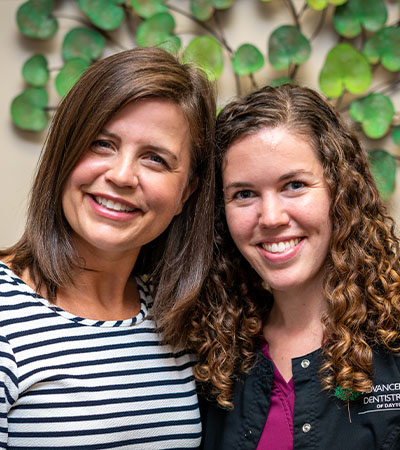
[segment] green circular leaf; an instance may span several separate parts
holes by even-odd
[[[90,65],[90,63],[86,59],[78,58],[68,60],[58,74],[55,80],[55,86],[58,93],[61,97],[64,97],[83,74]]]
[[[53,0],[29,0],[20,6],[17,11],[17,25],[22,34],[30,38],[47,39],[53,36],[56,32],[58,28],[58,24],[55,18],[51,16],[53,8]]]
[[[400,125],[393,127],[393,139],[394,143],[398,146],[400,146]]]
[[[375,139],[380,138],[385,135],[389,128],[395,112],[393,104],[389,97],[382,94],[375,94],[373,93],[363,98],[354,100],[350,107],[350,114],[353,119],[362,124],[362,128],[365,134],[370,138]]]
[[[143,47],[148,47],[155,46],[163,48],[175,54],[180,47],[181,43],[180,39],[176,36],[172,34],[175,27],[175,21],[173,17],[170,13],[157,13],[140,24],[137,30],[137,40],[139,45]]]
[[[235,73],[239,75],[248,75],[253,73],[257,71],[263,67],[264,63],[264,58],[260,51],[254,45],[250,44],[242,44],[236,51],[233,58],[232,62]]]
[[[300,64],[304,62],[309,58],[311,51],[311,47],[308,40],[300,31],[297,27],[289,25],[284,25],[273,31],[269,39],[269,60],[271,64],[275,69],[280,70],[286,69],[291,63]]]
[[[355,49],[349,43],[341,43],[332,48],[329,52],[327,56],[319,77],[319,84],[321,89],[326,96],[332,98],[340,97],[345,87],[351,94],[360,94],[366,91],[370,85],[372,77],[371,69],[366,57]]]
[[[191,40],[183,53],[182,60],[185,63],[194,63],[204,70],[209,80],[213,81],[219,78],[222,73],[223,67],[223,56],[221,44],[217,40],[210,36],[200,36]]]
[[[363,52],[368,59],[372,64],[376,64],[380,60],[382,64],[387,70],[395,72],[400,70],[400,29],[396,27],[386,27],[373,35],[364,45]]]
[[[384,150],[379,149],[371,151],[368,154],[371,170],[381,196],[384,201],[388,200],[395,190],[396,168],[396,163],[395,159],[391,154]]]
[[[231,7],[234,2],[234,0],[212,0],[212,5],[217,9],[225,9]]]
[[[168,12],[168,8],[165,4],[165,0],[130,0],[131,8],[141,17],[147,19],[156,14],[162,12]]]
[[[212,5],[212,0],[190,0],[190,7],[191,11],[195,18],[201,21],[205,21],[209,20],[212,16],[214,12],[214,8]]]
[[[63,57],[66,61],[71,59],[78,58],[86,59],[89,62],[98,59],[101,55],[105,47],[105,40],[99,32],[87,28],[77,27],[67,33],[64,39],[62,47],[62,53]]]
[[[29,87],[16,97],[13,100],[11,104],[11,115],[13,123],[18,127],[25,130],[34,131],[40,131],[46,128],[49,119],[48,114],[45,110],[48,104],[48,95],[45,89],[41,87]]]
[[[30,85],[37,87],[43,87],[47,83],[49,79],[49,75],[48,64],[47,59],[43,55],[37,54],[28,59],[24,64],[22,70],[22,74],[25,81]]]
[[[124,18],[124,12],[122,6],[125,2],[125,0],[77,0],[79,8],[86,14],[94,25],[103,30],[113,30],[118,28],[121,24]]]
[[[361,26],[370,31],[376,31],[380,29],[385,25],[387,18],[387,9],[383,0],[349,0],[344,4],[336,8],[333,19],[333,23],[336,30],[340,35],[349,38],[357,36],[361,31]]]
[[[327,7],[329,3],[335,5],[340,5],[344,4],[347,0],[307,0],[307,5],[313,9],[316,10],[322,10],[326,8]]]
[[[291,78],[287,77],[280,77],[271,81],[271,82],[267,84],[272,87],[276,87],[281,85],[284,84],[292,84],[292,82]]]

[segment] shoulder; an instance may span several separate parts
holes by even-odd
[[[262,432],[268,412],[270,403],[270,396],[273,380],[273,367],[271,362],[259,351],[254,365],[248,373],[237,375],[235,383],[233,401],[234,408],[230,409],[223,409],[213,402],[202,399],[200,403],[203,425],[203,450],[226,450],[234,448],[248,448],[250,441],[257,442]]]
[[[17,301],[23,299],[28,299],[26,300],[37,298],[38,294],[32,289],[4,263],[0,261],[0,297],[2,300],[0,303],[0,308],[4,306],[5,302],[5,299],[10,299],[10,301]]]
[[[373,352],[374,379],[375,382],[382,378],[387,378],[396,377],[400,382],[400,353],[390,352],[386,350],[378,349],[374,349]]]
[[[4,264],[0,262],[0,334],[12,340],[20,335],[29,334],[28,330],[38,327],[38,319],[49,317],[51,319],[54,315],[53,311],[44,305],[44,300],[31,288]]]

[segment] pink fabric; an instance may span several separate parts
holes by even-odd
[[[293,431],[294,393],[294,384],[292,378],[287,384],[274,363],[274,380],[271,395],[271,404],[266,422],[256,450],[293,450]],[[268,351],[268,343],[264,342],[262,348],[264,355],[272,361],[272,359]]]

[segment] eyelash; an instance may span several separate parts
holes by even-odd
[[[235,193],[234,192],[233,198],[235,199],[242,200],[246,200],[252,197],[253,196],[253,192],[249,190],[242,190]],[[249,193],[250,195],[245,197],[241,196],[245,193]]]
[[[94,140],[91,146],[94,149],[105,150],[107,151],[113,148],[113,144],[107,141],[102,139]],[[162,157],[159,155],[155,153],[151,153],[145,156],[152,162],[156,164],[160,164],[166,168],[169,169],[170,167],[166,160]]]
[[[155,163],[160,164],[169,169],[169,165],[166,160],[159,155],[157,154],[150,154],[149,157],[150,160]],[[155,161],[156,158],[159,161]]]
[[[298,180],[294,180],[287,183],[284,186],[284,190],[288,190],[296,192],[301,190],[305,188],[306,187],[306,183],[302,181]],[[253,197],[254,195],[253,191],[246,189],[244,190],[238,191],[234,193],[232,198],[238,200],[247,200]],[[243,195],[246,194],[246,196]]]
[[[105,140],[100,139],[93,141],[93,142],[91,146],[93,148],[107,149],[107,150],[112,148],[112,144]]]
[[[304,188],[306,185],[303,181],[297,180],[293,180],[285,185],[285,188],[296,191]],[[294,185],[299,185],[301,186],[294,187]]]

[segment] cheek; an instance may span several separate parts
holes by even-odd
[[[254,226],[254,219],[250,213],[251,212],[244,209],[229,208],[227,205],[226,210],[226,218],[230,234],[235,242],[240,242],[249,237]]]
[[[181,207],[186,185],[183,181],[173,181],[173,182],[160,179],[158,180],[152,178],[151,183],[149,179],[144,183],[142,185],[148,203],[157,208],[161,214],[173,217],[180,209]]]
[[[67,180],[67,184],[69,184],[72,188],[91,183],[95,179],[101,174],[107,170],[108,166],[107,167],[108,161],[102,158],[98,158],[91,152],[86,152],[81,158],[72,170]]]

